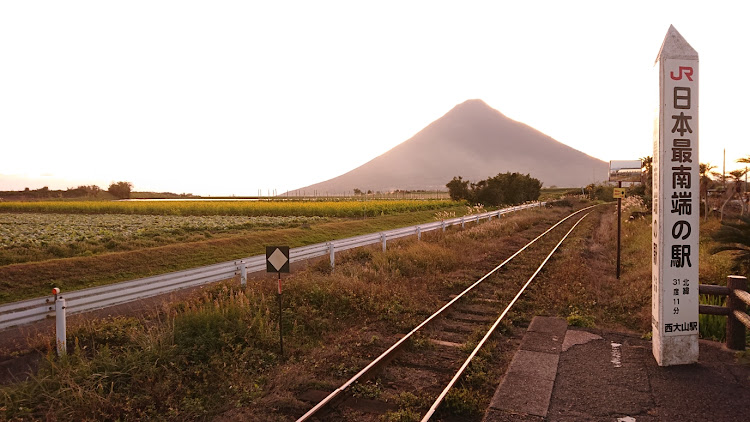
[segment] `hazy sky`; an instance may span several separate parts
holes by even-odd
[[[276,188],[279,193],[331,178],[354,168],[401,143],[463,101],[478,97],[507,116],[529,125],[574,148],[606,161],[651,155],[657,75],[653,63],[671,23],[700,54],[700,160],[721,166],[722,148],[726,148],[728,170],[739,166],[733,160],[750,154],[746,125],[750,87],[744,79],[750,66],[748,16],[742,2],[640,1],[619,2],[597,1],[370,1],[28,1],[0,1],[0,190],[97,184],[106,189],[111,181],[130,180],[137,190],[184,192],[208,195],[252,195]]]

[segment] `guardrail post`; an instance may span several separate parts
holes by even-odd
[[[461,226],[463,230],[465,227],[465,218],[463,217],[461,217]]]
[[[330,265],[331,269],[334,269],[335,265],[335,257],[334,244],[332,243],[328,243],[329,252],[330,258]]]
[[[55,297],[56,325],[56,337],[57,355],[62,356],[66,354],[67,347],[66,338],[66,303],[64,298],[60,294],[60,288],[54,288],[52,292]]]
[[[386,237],[385,233],[381,233],[382,248],[383,252],[386,252]]]
[[[479,223],[480,218],[478,214],[476,217],[476,224],[480,224]]]
[[[738,350],[745,350],[746,339],[745,334],[746,329],[744,324],[734,316],[734,311],[745,312],[746,307],[743,301],[736,296],[735,290],[747,291],[747,278],[743,276],[729,275],[727,283],[730,293],[727,297],[726,305],[729,309],[729,314],[727,318],[726,331],[726,344],[729,349]]]
[[[443,232],[445,232],[446,228],[446,225],[444,220],[442,220],[441,223],[441,227]]]
[[[420,241],[421,239],[421,227],[419,226],[418,225],[416,229],[417,235],[417,240]]]
[[[246,288],[247,282],[247,268],[244,262],[240,260],[240,272],[241,272],[240,276],[241,286],[242,288]]]

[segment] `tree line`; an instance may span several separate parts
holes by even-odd
[[[38,199],[61,198],[96,198],[103,191],[98,185],[82,185],[75,188],[69,188],[66,190],[50,190],[47,186],[33,190],[26,188],[22,191],[0,191],[0,197],[7,199],[19,198],[22,199]],[[122,181],[118,182],[112,182],[106,192],[119,199],[126,199],[130,198],[133,186],[131,182]]]
[[[454,177],[446,186],[449,190],[450,197],[454,200],[465,200],[473,204],[482,204],[486,206],[513,205],[538,200],[543,183],[527,174],[506,172],[474,183],[459,176]]]

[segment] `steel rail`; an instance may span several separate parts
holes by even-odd
[[[533,274],[527,281],[497,319],[471,353],[445,388],[437,398],[428,411],[421,420],[421,422],[426,422],[430,419],[450,390],[455,384],[476,355],[492,334],[499,324],[526,289],[546,264],[551,257],[572,232],[591,212],[589,212],[579,219],[573,226],[557,244]]]
[[[66,307],[68,314],[80,313],[147,298],[187,288],[231,278],[240,273],[241,266],[245,266],[248,272],[262,271],[265,267],[265,255],[259,255],[250,257],[206,266],[69,292],[62,292],[67,302]],[[331,247],[336,251],[342,251],[358,247],[371,245],[386,240],[392,240],[459,224],[466,221],[465,217],[457,217],[451,219],[336,240],[328,242],[290,249],[290,262],[296,262],[322,256],[331,253]],[[54,298],[47,296],[0,305],[0,330],[19,325],[41,321],[54,315]],[[472,216],[472,220],[488,219],[516,211],[542,206],[546,203],[532,203],[488,212]]]
[[[297,422],[302,422],[306,421],[322,409],[342,393],[350,386],[365,375],[379,364],[385,360],[413,335],[464,296],[485,280],[504,266],[527,248],[564,222],[575,215],[594,207],[595,205],[577,211],[560,220],[551,227],[528,243],[467,288],[418,325],[407,334],[395,343],[356,374],[322,400],[297,420]]]

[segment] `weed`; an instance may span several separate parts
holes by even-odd
[[[412,349],[417,350],[429,350],[434,349],[435,345],[431,342],[429,338],[424,335],[420,332],[416,333],[409,338],[409,344]]]
[[[482,410],[481,405],[481,401],[479,393],[471,389],[461,387],[459,388],[455,388],[449,391],[444,400],[442,406],[443,410],[451,414],[458,416],[475,416],[481,414]]]
[[[428,408],[433,403],[433,397],[425,393],[420,393],[418,396],[410,392],[402,392],[396,398],[396,402],[399,406],[399,410],[394,412],[389,412],[381,417],[381,421],[386,422],[409,422],[421,420],[420,414],[422,409]]]
[[[425,408],[431,405],[433,401],[433,397],[425,393],[420,393],[419,395],[409,392],[403,392],[398,395],[396,401],[400,408],[406,408],[404,409],[412,408],[414,409]]]
[[[380,397],[383,392],[382,384],[379,379],[374,381],[367,381],[363,383],[358,382],[353,384],[350,388],[351,393],[355,397],[369,399],[376,399]]]
[[[719,315],[699,314],[699,333],[701,338],[722,342],[726,340],[726,316]],[[699,300],[700,304],[720,306],[725,306],[726,302],[726,298],[712,295],[700,295]]]
[[[103,324],[95,320],[84,322],[78,329],[75,339],[80,344],[83,349],[89,348],[95,350],[100,347],[105,346],[111,349],[120,349],[133,345],[137,337],[137,332],[145,329],[142,324],[142,321],[132,317],[122,317],[120,316],[109,319]]]
[[[336,377],[343,378],[348,378],[355,374],[359,371],[359,368],[349,365],[345,363],[340,363],[332,367],[332,372]]]
[[[594,321],[594,317],[589,315],[581,315],[579,310],[574,308],[566,318],[567,322],[569,326],[582,327],[586,327],[590,328],[595,326]]]
[[[437,244],[422,242],[413,242],[397,250],[391,249],[384,254],[373,255],[372,264],[376,271],[389,273],[395,276],[411,277],[450,271],[458,264],[459,258],[456,252]]]
[[[394,412],[389,412],[379,418],[384,422],[417,422],[421,420],[420,415],[417,411],[410,409],[400,409]]]
[[[477,356],[472,361],[463,376],[463,385],[479,390],[485,387],[492,382],[489,372],[487,359]]]

